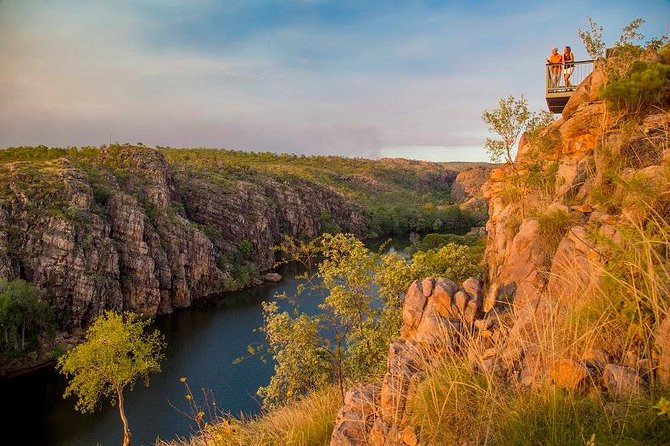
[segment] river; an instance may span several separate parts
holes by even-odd
[[[198,301],[191,307],[156,319],[155,326],[164,333],[167,347],[161,373],[151,375],[149,388],[138,382],[133,391],[126,393],[126,410],[135,445],[152,445],[158,437],[166,440],[190,435],[194,428],[193,423],[172,406],[182,410],[188,409],[181,377],[186,377],[196,398],[200,397],[202,389],[211,390],[218,408],[234,415],[259,413],[260,405],[255,395],[257,388],[268,383],[272,373],[272,361],[262,362],[257,356],[233,365],[235,358],[244,356],[248,345],[262,340],[262,334],[254,330],[262,325],[262,302],[272,300],[276,293],[294,294],[299,281],[295,277],[298,269],[291,267],[284,270],[284,280],[277,284],[266,283],[257,287],[228,294],[216,299]],[[51,367],[44,368],[0,382],[0,391],[5,402],[3,426],[19,437],[21,445],[57,446],[64,445],[117,445],[121,443],[122,429],[117,410],[106,401],[94,414],[83,414],[74,411],[74,398],[62,399],[67,381]],[[321,296],[309,295],[301,298],[303,309],[312,313],[320,301]],[[406,247],[406,239],[393,243],[392,249]]]

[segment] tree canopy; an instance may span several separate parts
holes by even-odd
[[[120,416],[124,425],[124,445],[130,444],[130,434],[123,406],[123,392],[126,387],[132,388],[137,380],[142,379],[148,386],[148,374],[160,371],[160,363],[163,358],[162,351],[164,347],[162,334],[158,331],[146,332],[146,328],[151,322],[147,320],[140,320],[138,316],[131,313],[120,314],[109,311],[97,319],[89,328],[85,337],[85,341],[58,359],[58,369],[71,379],[63,397],[73,395],[77,397],[76,409],[83,413],[94,411],[99,401],[106,397],[110,398],[112,404],[118,404]]]

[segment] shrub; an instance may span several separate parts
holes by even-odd
[[[247,260],[251,258],[253,247],[252,243],[249,240],[245,239],[240,242],[240,243],[238,247],[239,255],[240,253],[241,260]]]
[[[548,261],[552,258],[562,239],[567,234],[568,230],[578,222],[578,218],[575,214],[571,214],[560,209],[555,209],[543,214],[538,217],[539,231],[541,246]]]
[[[415,272],[415,277],[419,278],[428,276],[448,278],[458,283],[462,282],[469,277],[482,277],[484,272],[481,265],[482,257],[482,249],[474,249],[467,246],[449,243],[438,249],[418,252],[412,256],[412,266]]]
[[[638,61],[634,63],[631,71],[625,76],[611,80],[608,84],[604,85],[600,92],[601,97],[606,100],[614,107],[636,113],[647,109],[652,106],[666,104],[670,98],[670,65],[657,62]]]

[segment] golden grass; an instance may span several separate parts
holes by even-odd
[[[311,393],[301,400],[284,405],[253,418],[245,419],[227,418],[221,418],[218,423],[208,427],[198,434],[190,439],[182,439],[171,442],[160,442],[157,446],[273,446],[277,445],[294,446],[321,446],[329,444],[337,412],[342,404],[340,395],[336,385]]]

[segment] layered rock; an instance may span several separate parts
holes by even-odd
[[[482,313],[483,291],[478,280],[470,278],[460,286],[447,279],[427,278],[421,281],[416,281],[409,287],[403,306],[401,336],[392,342],[389,348],[387,371],[381,383],[360,385],[350,390],[345,398],[345,404],[339,411],[331,441],[331,446],[352,445],[415,445],[418,441],[417,435],[410,423],[409,415],[414,394],[426,371],[449,355],[465,355],[465,340],[486,337],[485,333],[494,325],[489,316]]]
[[[569,102],[561,118],[556,121],[538,138],[522,137],[515,161],[516,174],[510,165],[494,170],[483,190],[489,203],[486,257],[489,276],[486,306],[509,301],[514,311],[513,323],[499,348],[507,375],[525,385],[538,385],[549,380],[569,389],[579,389],[584,382],[599,383],[614,393],[621,393],[620,388],[639,388],[642,383],[619,385],[619,381],[635,381],[617,367],[599,345],[592,345],[590,351],[599,351],[599,359],[555,356],[547,351],[543,341],[568,312],[577,310],[599,293],[607,261],[622,242],[621,228],[644,226],[656,208],[654,218],[667,218],[667,162],[663,159],[670,159],[670,149],[660,141],[667,141],[670,129],[668,113],[651,114],[640,120],[635,131],[619,128],[620,122],[605,112],[605,105],[597,96],[605,77],[597,70],[582,83]],[[515,176],[525,177],[533,172],[541,172],[544,190],[533,190],[530,186],[513,193],[510,183]],[[664,370],[662,359],[646,356],[630,363],[635,370]],[[645,202],[628,194],[622,183],[643,184],[651,198]],[[607,198],[617,198],[621,208],[603,205]],[[621,169],[619,183],[612,182],[613,169]],[[657,344],[663,343],[663,331],[660,327]],[[555,244],[547,239],[557,239]]]
[[[233,277],[232,263],[243,240],[251,243],[250,261],[256,272],[273,267],[275,259],[271,247],[279,243],[283,235],[314,237],[323,231],[323,215],[328,214],[342,229],[362,235],[367,221],[363,211],[332,190],[305,182],[286,184],[266,178],[256,183],[239,181],[232,190],[184,171],[174,174],[161,152],[149,148],[125,146],[113,152],[101,150],[85,162],[73,162],[65,158],[41,161],[8,163],[0,166],[2,178],[0,202],[0,277],[24,278],[47,291],[46,296],[56,311],[62,329],[77,331],[105,309],[128,310],[145,315],[168,313],[174,308],[188,307],[194,299],[244,286]]]

